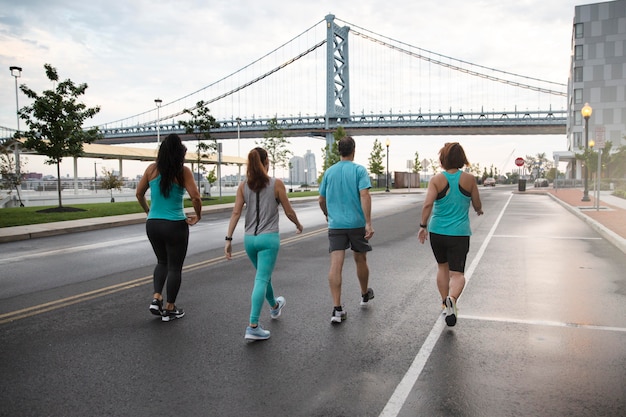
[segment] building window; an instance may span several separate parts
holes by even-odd
[[[582,89],[574,89],[574,102],[575,104],[579,104],[583,103],[583,97],[582,99],[583,93],[582,95],[583,91]]]
[[[581,111],[574,111],[573,117],[574,121],[574,125],[582,125],[582,116],[580,112]]]
[[[584,34],[583,29],[583,23],[578,23],[574,25],[575,38],[578,39],[583,38]]]
[[[574,82],[582,82],[583,80],[583,67],[575,67],[574,70]]]
[[[574,151],[583,147],[582,138],[582,132],[574,132],[573,134],[573,138],[572,145]]]
[[[576,45],[575,48],[575,60],[582,60],[583,58],[583,45]]]

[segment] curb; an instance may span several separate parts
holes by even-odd
[[[145,223],[146,219],[146,213],[135,213],[126,215],[73,220],[60,222],[44,223],[31,225],[0,228],[0,243],[5,243],[66,234],[97,230],[115,227]],[[202,211],[203,215],[210,213],[230,212],[234,206],[234,203],[228,203],[217,205],[204,207]],[[311,197],[302,197],[290,199],[291,205],[306,201],[317,200],[317,196]],[[193,208],[186,208],[185,213],[193,213]]]
[[[576,208],[575,208],[556,197],[550,193],[545,193],[548,195],[554,200],[569,211],[588,224],[597,232],[626,255],[626,240],[597,221],[586,215]]]

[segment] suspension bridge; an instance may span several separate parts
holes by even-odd
[[[197,139],[192,135],[187,135],[177,121],[189,118],[184,110],[195,110],[201,100],[221,126],[210,131],[213,139],[260,138],[267,132],[269,121],[275,117],[286,136],[325,138],[327,143],[333,142],[332,133],[341,125],[351,136],[396,135],[564,135],[566,123],[566,85],[472,63],[427,50],[401,41],[395,40],[336,18],[330,13],[322,20],[277,48],[240,69],[196,91],[171,101],[160,101],[157,106],[137,114],[98,126],[104,137],[97,143],[106,144],[119,144],[155,142],[160,135],[176,133],[187,139]]]

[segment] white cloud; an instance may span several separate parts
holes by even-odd
[[[450,0],[443,2],[417,0],[393,2],[378,0],[361,0],[357,6],[354,2],[318,1],[196,1],[94,0],[79,2],[66,0],[24,1],[15,3],[2,2],[0,21],[0,70],[6,72],[0,85],[0,126],[15,127],[15,88],[7,67],[16,64],[24,68],[20,81],[36,91],[50,88],[42,67],[47,62],[58,68],[60,78],[90,85],[83,100],[90,106],[100,105],[103,109],[94,121],[104,123],[154,109],[154,98],[170,101],[197,90],[243,67],[324,19],[331,12],[340,20],[415,46],[459,59],[524,75],[567,83],[572,19],[577,1],[569,0],[550,1],[528,0],[515,2]],[[470,159],[497,166],[514,149],[519,149],[519,156],[562,149],[565,145],[565,137],[479,137],[456,137],[465,147]],[[420,153],[435,159],[438,148],[450,138],[435,137],[401,138],[391,137],[392,143],[404,144],[411,155],[413,144],[418,145]],[[323,142],[314,140],[303,145],[294,145],[298,154],[310,149],[320,158]],[[395,145],[390,156],[392,169],[404,170],[406,157],[394,153]],[[369,154],[374,138],[364,138],[359,150],[363,154]],[[27,169],[36,172],[34,157]],[[224,147],[226,151],[237,148],[233,142]],[[324,102],[324,97],[310,97],[311,101]],[[53,167],[45,166],[40,171],[53,172]],[[265,109],[258,109],[256,114],[265,115]],[[91,169],[87,165],[84,169],[87,176]],[[366,156],[359,162],[367,164]]]

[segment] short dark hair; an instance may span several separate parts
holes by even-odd
[[[352,154],[355,150],[355,143],[354,139],[350,136],[346,136],[346,137],[341,138],[338,143],[338,150],[339,154],[343,157],[346,157]]]
[[[470,164],[461,145],[457,142],[452,142],[450,143],[445,143],[443,147],[439,151],[440,158],[440,162],[443,169],[453,169],[455,168],[460,169],[464,166],[469,166]]]

